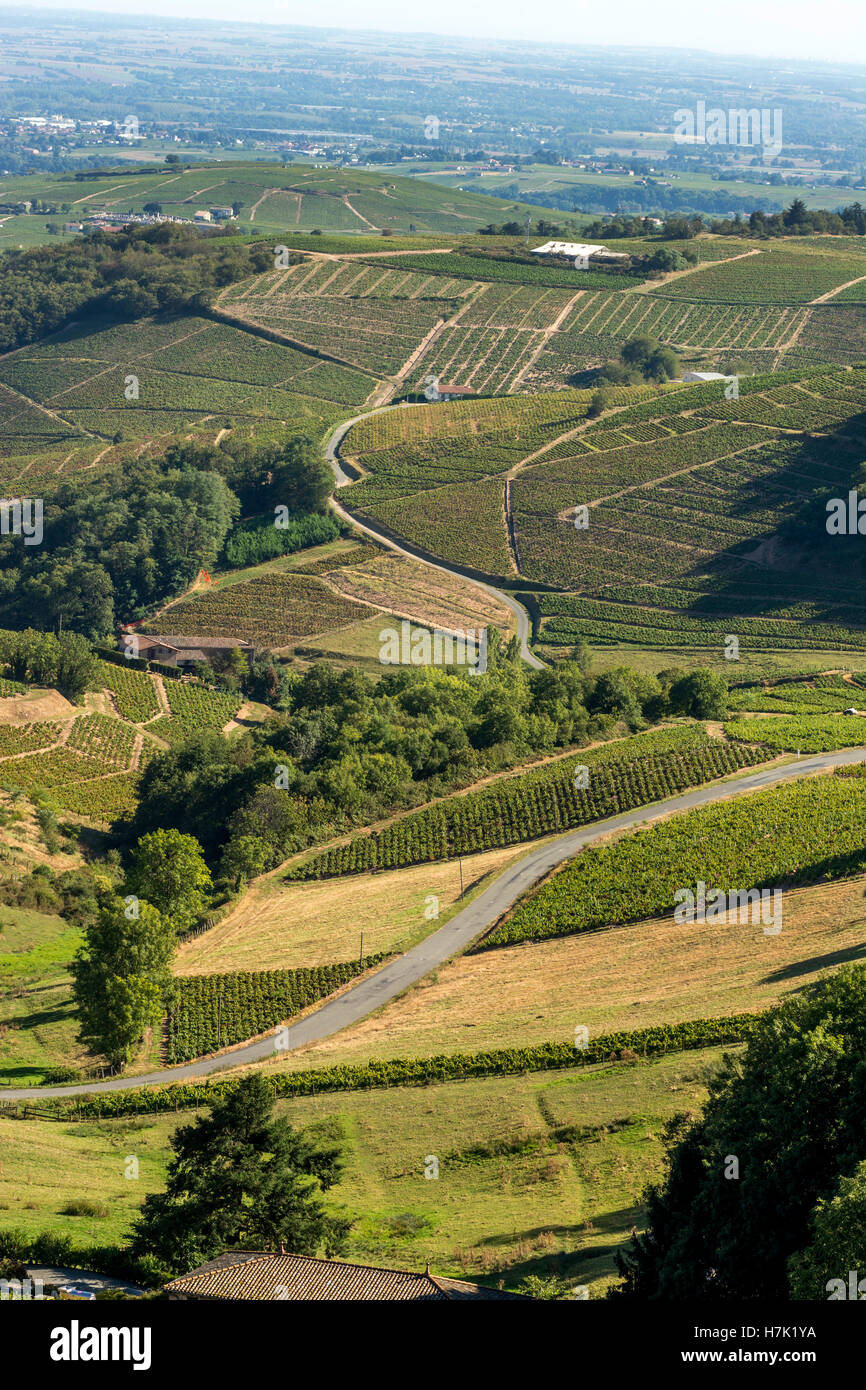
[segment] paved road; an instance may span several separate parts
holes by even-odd
[[[360,1021],[472,943],[488,927],[545,874],[583,848],[616,830],[626,829],[659,817],[736,797],[812,773],[842,765],[866,761],[866,747],[804,757],[792,763],[765,768],[724,783],[716,783],[581,828],[539,845],[503,871],[474,901],[419,944],[282,1032],[282,1051],[290,1051],[331,1036]],[[243,1044],[229,1052],[145,1075],[74,1086],[0,1090],[0,1100],[99,1093],[201,1078],[226,1068],[265,1060],[275,1055],[275,1034],[257,1041]]]
[[[482,581],[472,579],[441,561],[430,560],[399,544],[373,523],[363,523],[347,511],[334,498],[332,504],[334,511],[345,521],[374,538],[395,552],[442,572],[458,577],[465,583],[472,583],[507,606],[516,618],[516,630],[521,646],[521,656],[524,662],[534,669],[544,669],[544,663],[530,651],[531,622],[526,608],[510,594]],[[350,485],[354,480],[345,473],[339,461],[339,446],[351,427],[360,420],[386,411],[416,408],[418,403],[401,406],[383,406],[352,418],[338,426],[329,438],[326,445],[326,455],[334,471],[337,489]]]

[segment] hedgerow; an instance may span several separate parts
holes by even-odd
[[[516,1047],[473,1053],[444,1054],[426,1058],[401,1058],[297,1072],[283,1072],[268,1078],[273,1085],[275,1099],[314,1094],[433,1083],[564,1069],[657,1057],[673,1051],[701,1049],[744,1041],[760,1015],[741,1013],[722,1018],[701,1019],[598,1036],[581,1049],[570,1042],[551,1042],[523,1048]],[[186,1084],[100,1093],[91,1096],[62,1098],[40,1098],[36,1089],[33,1100],[67,1118],[116,1117],[191,1108],[209,1103],[235,1086],[232,1082],[198,1082]]]

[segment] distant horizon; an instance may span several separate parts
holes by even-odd
[[[715,11],[693,11],[684,16],[679,3],[664,0],[649,14],[642,0],[622,0],[616,15],[616,34],[629,36],[611,43],[609,19],[599,14],[562,15],[544,14],[544,34],[519,0],[478,0],[470,9],[457,0],[445,0],[428,10],[409,10],[395,0],[373,0],[360,11],[347,0],[330,0],[328,24],[309,24],[309,7],[290,0],[248,0],[242,20],[232,0],[150,0],[147,7],[130,13],[127,0],[72,0],[32,0],[27,4],[0,5],[0,13],[100,14],[124,20],[192,22],[308,30],[312,33],[342,32],[373,37],[455,39],[478,45],[490,42],[534,46],[565,45],[571,48],[661,52],[724,57],[732,60],[794,62],[810,65],[831,64],[847,68],[866,67],[866,21],[860,0],[823,0],[819,25],[815,21],[815,9],[803,0],[768,0],[757,6],[750,0],[729,0],[722,17]],[[852,47],[861,56],[851,58]]]

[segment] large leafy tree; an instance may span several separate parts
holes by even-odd
[[[729,1056],[710,1088],[710,1097],[699,1119],[680,1118],[670,1127],[668,1169],[663,1181],[647,1191],[648,1226],[617,1260],[625,1282],[614,1292],[646,1299],[702,1299],[785,1298],[788,1293],[788,1261],[819,1238],[811,1226],[816,1205],[833,1198],[841,1178],[853,1177],[866,1152],[866,966],[845,967],[759,1018],[742,1056]]]
[[[159,829],[141,837],[132,853],[127,885],[131,893],[154,905],[162,916],[180,933],[188,929],[204,909],[212,886],[212,880],[199,843],[194,836],[172,829]]]
[[[165,1191],[146,1197],[131,1246],[136,1255],[151,1255],[172,1271],[184,1271],[231,1248],[282,1250],[298,1254],[337,1254],[343,1246],[349,1223],[325,1212],[320,1195],[338,1180],[340,1168],[338,1147],[319,1147],[309,1136],[294,1130],[287,1119],[276,1117],[266,1080],[254,1074],[211,1103],[211,1113],[175,1131]]]
[[[123,1067],[130,1059],[147,1028],[160,1024],[165,997],[170,985],[169,967],[176,940],[171,926],[151,904],[113,897],[102,900],[96,920],[86,930],[84,942],[72,965],[74,992],[79,1014],[80,1038],[94,1051],[106,1057],[114,1067]]]
[[[789,1261],[789,1285],[792,1298],[806,1300],[851,1297],[851,1282],[858,1284],[866,1278],[866,1159],[858,1167],[853,1177],[842,1177],[837,1191],[830,1199],[820,1199],[813,1214],[811,1225],[812,1242]]]

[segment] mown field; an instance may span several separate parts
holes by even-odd
[[[836,966],[865,959],[866,881],[862,874],[851,879],[790,890],[783,901],[783,930],[776,936],[765,936],[760,925],[719,922],[708,926],[675,923],[671,917],[645,919],[610,930],[519,944],[509,949],[463,954],[351,1029],[279,1061],[280,1070],[362,1063],[371,1058],[423,1057],[504,1047],[533,1047],[552,1039],[565,1043],[574,1037],[576,1027],[586,1027],[591,1039],[617,1031],[766,1009]]]

